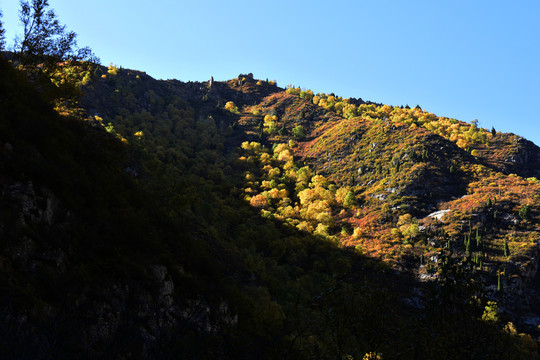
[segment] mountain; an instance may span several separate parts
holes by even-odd
[[[536,271],[538,255],[539,147],[515,135],[488,131],[456,120],[438,117],[419,108],[407,109],[293,88],[283,89],[247,74],[229,81],[188,82],[155,80],[141,71],[98,66],[80,76],[81,101],[51,101],[37,85],[3,59],[0,63],[0,189],[0,237],[3,243],[0,253],[0,357],[5,358],[49,358],[332,359],[537,359]],[[76,74],[76,65],[65,63],[65,73]]]

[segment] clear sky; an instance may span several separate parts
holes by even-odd
[[[475,0],[462,1],[418,0],[326,1],[180,0],[94,0],[90,1],[48,0],[60,20],[78,34],[79,45],[91,47],[104,64],[114,63],[120,66],[144,71],[156,78],[203,81],[213,76],[217,80],[231,79],[242,73],[252,72],[256,78],[277,80],[279,86],[293,85],[347,97],[356,97],[392,105],[418,105],[431,112],[469,122],[478,118],[480,126],[518,134],[540,145],[540,88],[540,0],[491,1]],[[18,30],[18,0],[0,0],[9,44]]]

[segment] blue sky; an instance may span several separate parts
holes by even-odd
[[[444,1],[390,0],[368,1],[245,1],[233,0],[225,1],[95,0],[91,1],[49,0],[60,21],[78,34],[79,44],[91,47],[105,65],[112,62],[120,66],[144,71],[157,78],[174,78],[184,81],[206,81],[212,76],[217,80],[233,79],[240,73],[253,73],[256,78],[277,80],[279,86],[291,84],[319,92],[333,93],[346,97],[356,97],[393,105],[417,105],[438,115],[451,117],[468,122],[477,118],[482,127],[515,133],[540,144],[540,87],[540,0],[497,1],[469,0]],[[18,29],[18,0],[0,0],[9,44]]]

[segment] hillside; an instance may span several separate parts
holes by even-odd
[[[291,88],[286,90],[247,74],[226,82],[184,83],[176,80],[158,81],[139,71],[97,66],[82,87],[84,95],[79,104],[61,104],[55,112],[25,75],[1,59],[0,180],[1,290],[0,358],[164,358],[371,359],[438,358],[537,359],[535,311],[538,234],[538,147],[512,134],[493,133],[453,119],[439,118],[420,109],[405,109]]]
[[[165,105],[183,100],[190,107],[197,126],[204,130],[209,139],[197,141],[214,146],[222,140],[225,153],[229,155],[242,146],[243,189],[247,201],[263,196],[266,201],[260,211],[295,226],[315,230],[319,224],[328,227],[327,233],[345,245],[361,246],[368,254],[378,255],[382,247],[384,256],[399,263],[400,259],[421,256],[446,244],[460,255],[466,250],[462,240],[473,232],[485,244],[484,251],[473,249],[487,262],[495,262],[499,268],[536,250],[537,196],[540,148],[516,135],[491,132],[453,119],[441,118],[417,108],[406,109],[313,93],[291,88],[286,91],[246,75],[224,83],[181,83],[176,81],[145,83],[146,75],[127,71],[122,76],[108,75],[90,88],[83,103],[90,112],[112,126],[128,143],[140,130],[146,144],[159,140],[159,147],[166,152],[179,147],[176,134],[181,126],[174,116],[164,111]],[[326,209],[319,208],[311,219],[307,211],[313,200],[327,201]],[[419,227],[410,237],[401,226],[415,224]],[[326,211],[329,222],[319,221],[315,217]],[[499,256],[504,249],[504,238],[510,249],[506,257]],[[350,193],[351,205],[344,204],[344,198]],[[307,188],[312,188],[315,194],[308,195]],[[189,152],[190,159],[198,155]],[[428,246],[429,241],[440,246]],[[312,181],[317,174],[319,183]]]

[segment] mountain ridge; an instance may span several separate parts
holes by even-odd
[[[437,204],[466,195],[468,191],[462,181],[464,176],[475,179],[474,166],[481,165],[503,174],[515,171],[525,178],[537,174],[539,149],[533,144],[512,134],[491,134],[492,142],[473,144],[465,151],[454,143],[428,131],[415,128],[388,120],[373,119],[368,121],[378,126],[366,126],[360,131],[356,122],[367,121],[355,117],[345,120],[329,110],[283,93],[276,87],[265,87],[265,82],[256,80],[248,75],[241,75],[236,79],[225,82],[215,82],[208,88],[209,83],[188,83],[184,85],[174,81],[182,91],[191,92],[190,100],[199,104],[199,117],[213,116],[220,121],[218,128],[224,131],[236,126],[242,130],[237,133],[248,135],[236,140],[236,147],[243,140],[259,140],[268,145],[288,140],[295,127],[301,126],[305,133],[297,148],[291,150],[319,173],[330,174],[330,178],[337,183],[361,186],[352,179],[344,180],[335,172],[327,169],[337,169],[349,176],[368,180],[362,184],[371,183],[367,196],[388,197],[383,193],[376,193],[377,186],[372,186],[374,182],[379,183],[390,174],[373,175],[376,170],[385,167],[376,159],[386,157],[388,163],[404,162],[400,166],[413,166],[414,170],[404,180],[410,185],[401,186],[401,190],[392,185],[379,185],[391,190],[391,195],[395,197],[403,191],[404,205],[396,203],[392,206],[409,206],[419,201],[419,205],[412,208],[413,215],[417,213],[425,216],[437,210]],[[334,146],[343,140],[333,134],[337,127],[343,127],[342,134],[354,131],[358,140],[362,140],[359,132],[372,131],[371,136],[366,136],[367,140],[385,137],[383,149],[385,156],[375,156],[375,163],[370,165],[364,160],[377,150],[377,141],[368,141],[362,150],[362,157],[355,149],[357,166],[352,166],[355,162],[345,150],[325,148],[324,142],[330,142]],[[235,121],[236,114],[228,112],[225,118],[222,113],[216,114],[212,105],[223,106],[229,101],[246,107]],[[394,141],[410,138],[408,145],[401,144],[401,154],[388,153],[384,150],[393,131],[397,134]],[[280,115],[271,131],[263,119],[268,113]],[[325,156],[338,156],[339,161],[327,161],[314,146],[330,151]],[[472,167],[462,170],[454,169],[456,160],[470,162]],[[460,126],[477,131],[474,125],[457,122]],[[500,153],[499,144],[504,144],[511,148]],[[258,96],[261,100],[259,104],[252,104]],[[421,160],[431,158],[435,161],[425,162]],[[417,108],[411,111],[426,113]],[[361,101],[361,105],[375,105]],[[351,145],[343,144],[349,151]],[[480,130],[485,134],[489,134],[488,130]],[[358,174],[370,172],[369,176]],[[347,161],[339,156],[348,156]],[[332,135],[334,139],[324,140]],[[398,155],[404,159],[394,159]],[[389,173],[393,169],[383,169]],[[429,181],[424,186],[421,181]]]
[[[4,357],[15,358],[24,353],[44,357],[128,357],[245,358],[434,358],[537,358],[534,339],[515,330],[508,313],[498,312],[490,301],[506,306],[503,294],[474,285],[495,277],[472,259],[481,252],[445,238],[440,231],[475,239],[474,230],[480,229],[496,265],[509,262],[502,255],[502,237],[484,231],[492,222],[472,221],[473,217],[498,213],[503,225],[499,232],[513,231],[516,239],[537,224],[533,180],[491,172],[469,152],[424,130],[375,118],[342,117],[335,111],[307,99],[246,75],[226,82],[186,83],[154,80],[142,72],[98,66],[83,89],[85,96],[71,118],[53,113],[23,76],[2,63],[3,109],[19,108],[19,112],[1,112],[2,174],[2,211],[14,220],[2,222],[0,233],[14,245],[2,249],[2,321],[0,348]],[[519,221],[521,201],[505,190],[489,206],[471,205],[462,197],[448,199],[469,210],[446,222],[412,217],[417,214],[430,215],[433,209],[413,185],[438,174],[468,181],[457,192],[483,201],[492,192],[475,190],[499,182],[502,190],[518,185],[522,194],[530,194],[531,205]],[[355,111],[363,105],[373,113],[382,105],[354,101]],[[339,172],[348,163],[354,171],[352,179]],[[523,240],[510,242],[511,254],[518,254],[518,246]],[[509,267],[503,281],[509,285],[515,272]],[[429,198],[447,200],[444,189]],[[418,208],[414,214],[407,213],[401,205]],[[524,251],[524,264],[533,258]],[[48,110],[29,115],[33,108]]]

